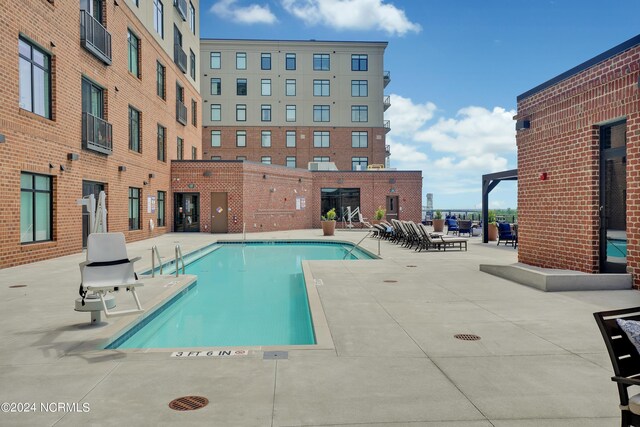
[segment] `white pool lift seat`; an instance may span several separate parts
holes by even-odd
[[[124,233],[93,233],[88,236],[87,245],[87,261],[80,263],[81,278],[80,293],[82,298],[76,301],[76,311],[91,311],[91,323],[100,323],[100,312],[104,311],[106,318],[145,312],[136,293],[136,287],[143,286],[137,279],[134,269],[134,262],[140,260],[141,256],[129,260],[127,253]],[[115,300],[108,293],[117,291],[123,289],[131,292],[137,308],[117,311],[109,310],[115,307]]]

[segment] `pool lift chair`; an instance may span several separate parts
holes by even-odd
[[[88,236],[87,245],[87,260],[79,264],[81,273],[81,282],[79,292],[81,297],[76,300],[75,311],[89,311],[91,316],[91,324],[100,324],[102,311],[107,318],[145,312],[136,293],[136,287],[143,286],[137,279],[134,269],[134,262],[142,258],[140,257],[129,259],[127,255],[125,240],[123,233],[93,233]],[[130,291],[134,299],[137,308],[115,311],[111,310],[116,306],[115,299],[110,293],[123,289]]]

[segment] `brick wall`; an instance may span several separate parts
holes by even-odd
[[[518,155],[519,262],[541,267],[568,269],[592,273],[600,272],[599,255],[599,135],[600,125],[626,118],[627,142],[627,253],[628,271],[632,271],[636,287],[640,285],[640,254],[639,249],[640,225],[640,118],[639,88],[640,46],[636,46],[519,101],[517,119],[530,120],[530,129],[520,130],[517,135]],[[544,171],[548,174],[548,180],[540,180],[538,175]]]

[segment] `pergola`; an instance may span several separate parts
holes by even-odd
[[[488,198],[489,194],[500,182],[505,180],[516,181],[518,180],[518,169],[513,169],[511,170],[504,171],[483,175],[482,178],[482,207],[483,229],[483,242],[488,244]]]

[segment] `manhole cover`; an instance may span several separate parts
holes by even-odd
[[[397,280],[385,280],[382,282],[387,283],[397,283]]]
[[[416,265],[407,265],[406,267],[412,268],[417,267]]]
[[[21,284],[17,285],[10,285],[9,288],[18,288],[27,287],[27,285]]]
[[[204,407],[208,405],[209,401],[207,398],[200,396],[186,396],[175,399],[169,403],[169,407],[174,410],[179,411],[185,411],[196,410]]]
[[[470,341],[476,341],[481,339],[481,337],[473,334],[457,334],[453,336],[456,338],[456,339]]]

